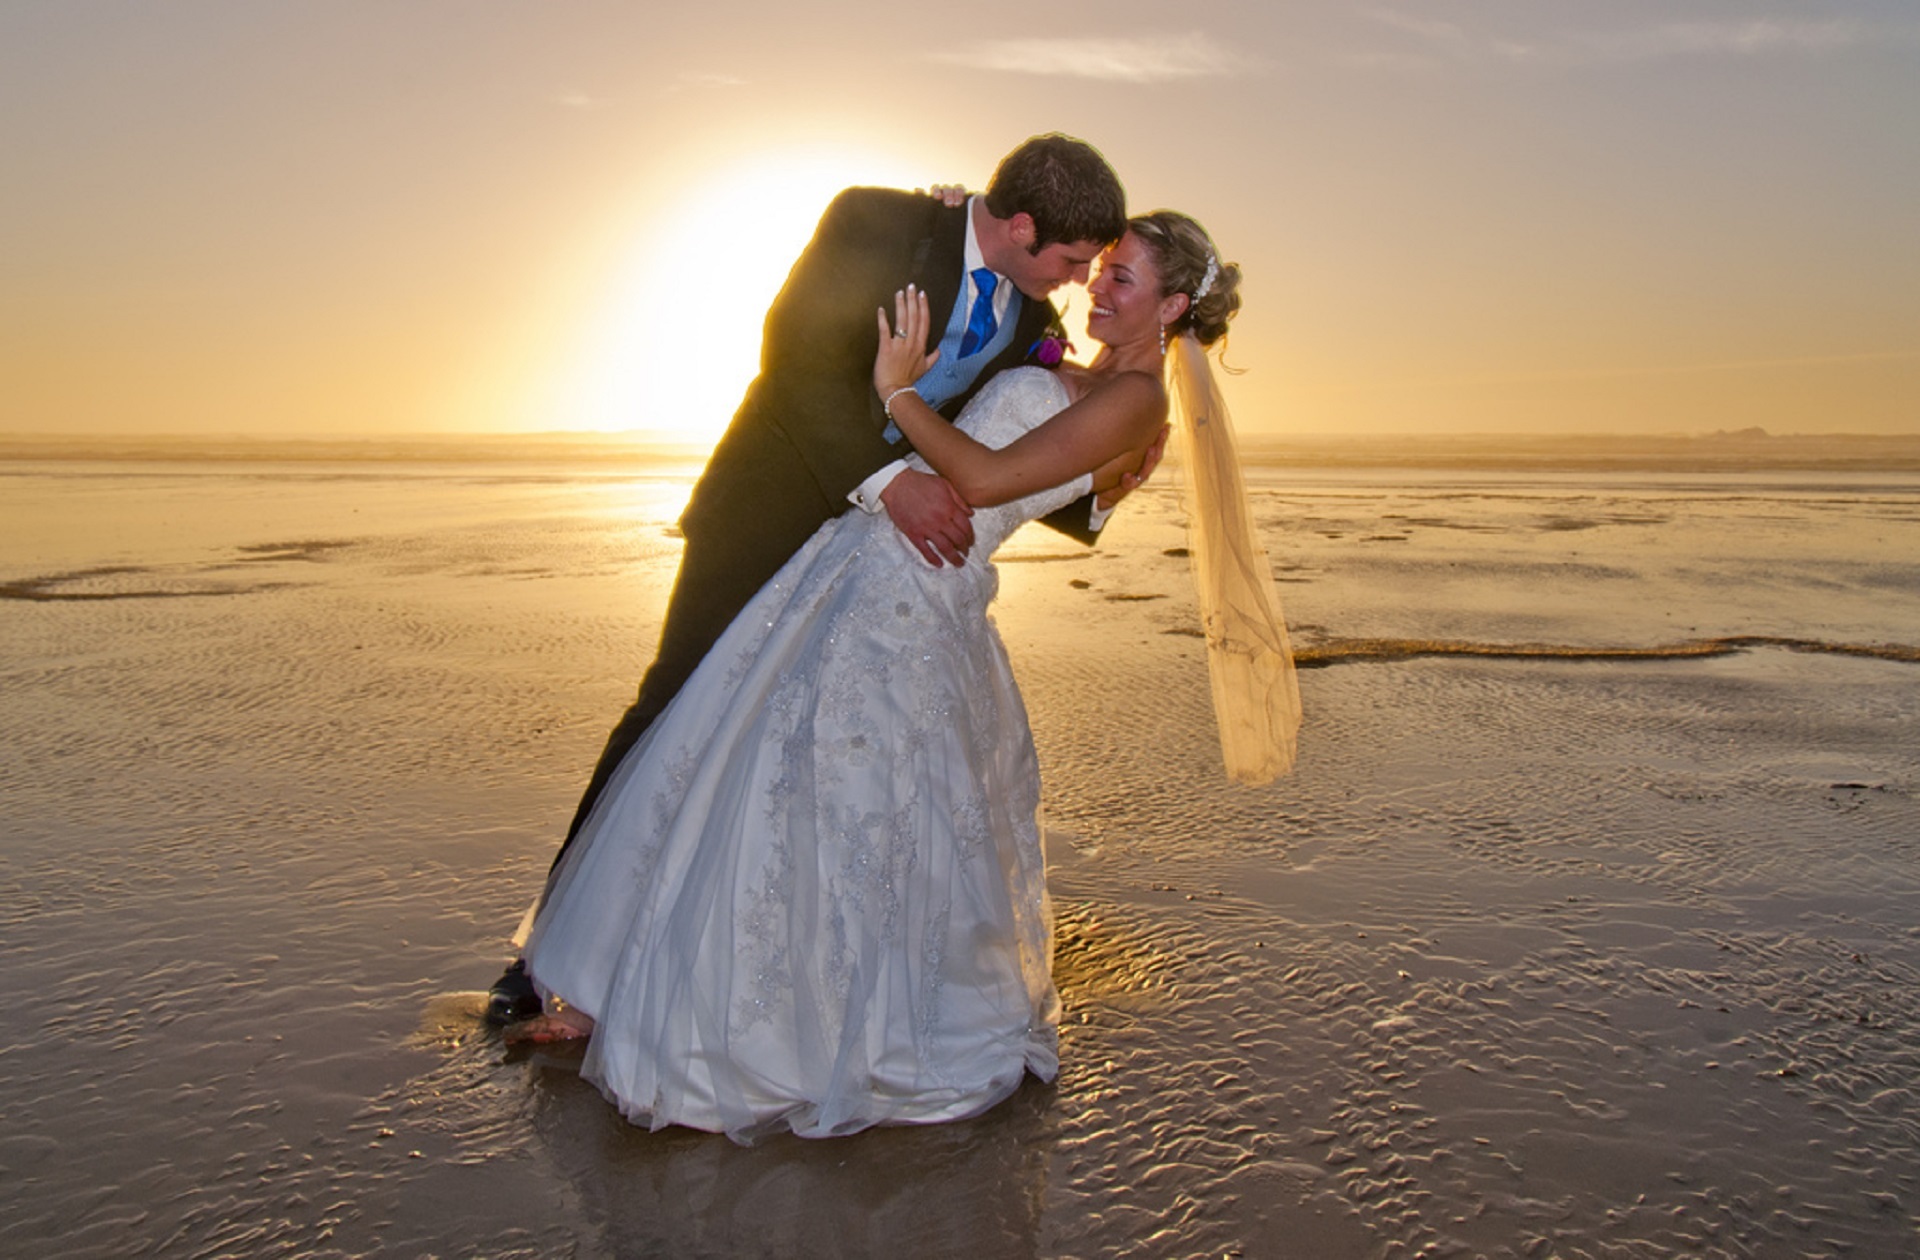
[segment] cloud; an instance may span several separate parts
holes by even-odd
[[[1407,37],[1399,46],[1346,52],[1336,56],[1339,63],[1361,68],[1386,69],[1430,68],[1451,61],[1475,61],[1489,58],[1517,62],[1537,59],[1541,51],[1537,45],[1506,37],[1486,37],[1470,32],[1458,23],[1392,9],[1373,8],[1366,11],[1367,19]]]
[[[1512,63],[1578,64],[1664,60],[1685,57],[1744,57],[1814,53],[1843,49],[1882,39],[1913,40],[1916,31],[1907,27],[1870,30],[1858,22],[1839,20],[1816,21],[1763,18],[1736,21],[1671,23],[1614,30],[1533,33],[1532,37],[1471,32],[1457,24],[1391,9],[1373,9],[1367,17],[1420,45],[1419,53],[1375,51],[1346,58],[1351,63],[1381,66],[1454,60],[1494,60]]]
[[[1646,60],[1685,56],[1750,56],[1763,53],[1817,51],[1847,47],[1859,43],[1865,34],[1857,23],[1842,21],[1808,22],[1760,19],[1737,22],[1665,24],[1640,30],[1577,36],[1571,46],[1588,49],[1600,57],[1630,60]]]
[[[1374,10],[1371,15],[1375,21],[1435,43],[1458,47],[1468,46],[1469,41],[1466,31],[1455,23],[1408,14],[1393,10]]]
[[[931,60],[972,69],[1053,77],[1080,78],[1123,83],[1144,84],[1237,74],[1255,67],[1252,60],[1225,49],[1204,32],[1181,35],[1076,40],[1034,39],[979,41],[929,56]]]
[[[745,79],[729,74],[709,72],[681,72],[664,90],[669,94],[687,90],[708,89],[723,89],[742,86],[746,83]]]
[[[698,90],[722,90],[743,86],[747,80],[729,74],[706,72],[682,72],[654,88],[660,94],[669,95]],[[569,90],[554,96],[554,103],[566,108],[587,111],[602,109],[613,103],[611,98],[595,96],[583,91]]]

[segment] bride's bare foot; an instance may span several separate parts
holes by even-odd
[[[594,1021],[582,1012],[571,1008],[563,1008],[508,1025],[503,1032],[503,1039],[509,1045],[542,1045],[584,1040],[590,1037],[594,1028]]]

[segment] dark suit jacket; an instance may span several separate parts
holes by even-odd
[[[959,295],[967,209],[947,207],[933,197],[884,189],[854,188],[841,193],[831,204],[765,318],[759,373],[697,484],[681,524],[690,546],[709,531],[770,526],[768,544],[790,554],[818,525],[850,507],[847,497],[862,481],[908,449],[886,443],[884,410],[871,385],[878,308],[892,312],[892,295],[911,281],[927,291],[932,318],[929,349],[938,341]],[[1022,297],[1013,339],[1005,350],[986,365],[969,389],[941,409],[949,420],[994,373],[1020,363],[1054,316],[1051,304]],[[1063,510],[1055,526],[1086,542],[1092,542],[1086,501]]]

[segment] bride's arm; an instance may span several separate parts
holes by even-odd
[[[911,289],[896,298],[897,336],[883,310],[878,313],[880,340],[874,371],[875,387],[897,425],[919,453],[970,505],[992,506],[1065,483],[1084,473],[1104,471],[1127,455],[1136,459],[1165,422],[1166,402],[1161,384],[1141,372],[1120,373],[1004,448],[988,448],[944,420],[908,387],[931,365],[938,352],[923,353],[930,318],[925,294]]]

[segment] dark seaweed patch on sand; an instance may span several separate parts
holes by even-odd
[[[167,580],[159,570],[137,566],[100,566],[90,568],[0,582],[0,599],[33,602],[94,602],[135,599],[191,598],[248,594],[279,587],[278,582],[237,586],[200,586],[160,585]]]
[[[349,540],[306,540],[298,541],[239,545],[238,549],[246,562],[320,561],[328,552],[353,545]]]

